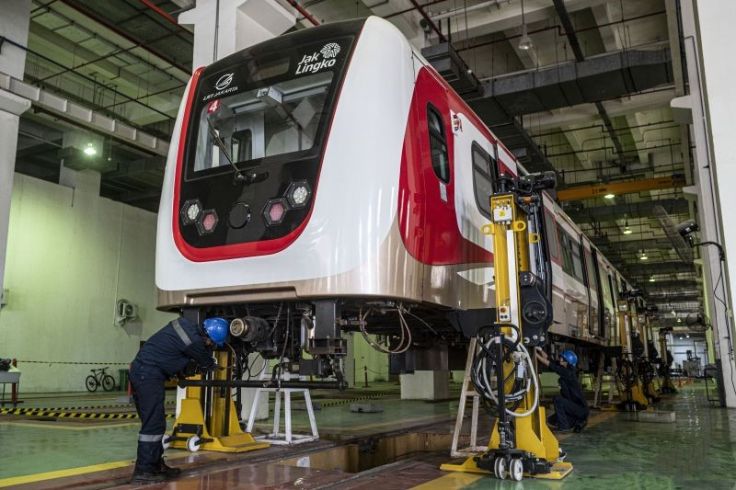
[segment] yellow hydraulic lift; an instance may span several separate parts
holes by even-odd
[[[560,480],[572,471],[572,464],[562,461],[558,440],[548,428],[544,408],[539,404],[540,390],[534,355],[529,353],[535,346],[544,344],[546,331],[551,321],[551,305],[538,296],[532,300],[522,301],[522,289],[528,297],[530,285],[536,276],[532,271],[531,248],[540,242],[538,213],[535,219],[529,212],[541,208],[541,190],[554,185],[554,179],[547,175],[535,181],[531,176],[523,181],[502,177],[499,183],[500,191],[491,196],[492,223],[483,227],[483,232],[493,236],[496,313],[495,323],[479,333],[477,343],[480,347],[472,363],[473,374],[481,379],[472,381],[477,392],[496,407],[497,415],[486,451],[467,458],[462,464],[443,464],[441,470],[472,473],[493,474],[500,479],[510,478],[519,482],[524,476]],[[504,382],[493,384],[491,377]]]
[[[193,452],[203,449],[213,451],[234,453],[255,450],[269,447],[269,443],[258,441],[249,433],[242,431],[238,421],[238,415],[232,397],[231,387],[215,385],[228,383],[232,361],[231,351],[215,351],[218,366],[224,367],[213,372],[211,381],[203,380],[200,375],[187,379],[194,384],[200,382],[201,386],[186,386],[186,397],[182,400],[180,412],[173,426],[172,435],[165,439],[165,444],[178,449],[186,449]]]
[[[684,177],[680,175],[674,175],[670,176],[630,181],[605,183],[589,185],[573,186],[557,191],[557,199],[560,201],[573,201],[586,199],[610,195],[618,195],[636,193],[645,191],[675,188],[680,188],[686,185]]]

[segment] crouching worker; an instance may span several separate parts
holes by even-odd
[[[184,371],[190,360],[195,361],[203,371],[215,368],[215,361],[212,355],[212,344],[221,346],[228,337],[228,322],[222,318],[209,318],[204,321],[202,327],[185,318],[181,317],[169,323],[146,341],[131,365],[130,376],[135,404],[142,426],[138,436],[137,457],[132,481],[137,483],[160,482],[177,477],[181,470],[167,466],[163,459],[163,449],[162,441],[166,428],[164,404],[165,400],[165,384],[166,380]]]
[[[560,395],[553,398],[555,413],[548,417],[548,425],[553,429],[564,432],[573,430],[577,432],[581,431],[587,423],[589,411],[581,386],[576,374],[575,369],[578,360],[576,354],[570,350],[566,350],[561,353],[559,361],[551,360],[544,351],[537,347],[535,353],[537,360],[559,376]]]

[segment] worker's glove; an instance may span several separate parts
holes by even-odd
[[[193,376],[197,374],[198,368],[197,362],[193,360],[190,360],[187,364],[184,369],[180,374],[183,375],[184,378]]]

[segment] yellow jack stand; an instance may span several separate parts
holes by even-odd
[[[646,397],[639,381],[637,380],[632,386],[630,390],[625,390],[621,391],[622,395],[621,406],[627,409],[633,405],[638,410],[646,410],[649,405],[649,399]]]
[[[186,398],[182,399],[180,414],[174,423],[173,435],[167,438],[172,448],[183,449],[195,452],[201,449],[213,451],[234,453],[255,450],[269,447],[269,443],[257,441],[250,433],[243,432],[239,424],[230,389],[219,388],[186,387]],[[229,352],[215,352],[219,366],[229,365]],[[214,378],[218,380],[227,380],[227,370],[216,370]],[[205,399],[209,408],[209,417],[205,417],[203,406]],[[190,379],[199,380],[202,376],[196,376]]]
[[[561,480],[573,470],[572,464],[564,461],[557,461],[560,456],[559,444],[557,439],[547,426],[545,408],[540,406],[533,415],[515,419],[516,449],[532,454],[536,458],[550,462],[554,462],[549,472],[545,473],[530,474],[525,472],[524,476],[540,479]],[[441,470],[467,473],[486,474],[493,474],[492,472],[478,467],[477,462],[481,455],[468,457],[462,464],[452,464],[448,463],[441,465]],[[494,426],[488,446],[491,453],[499,445],[498,421]]]
[[[561,480],[573,470],[572,464],[562,461],[558,440],[547,427],[545,408],[538,405],[538,394],[528,390],[516,411],[518,416],[510,418],[501,394],[508,389],[509,379],[515,369],[514,364],[506,360],[501,362],[502,338],[511,338],[513,328],[519,337],[524,338],[521,316],[520,273],[530,273],[530,244],[540,243],[540,235],[529,228],[529,216],[524,215],[514,192],[505,192],[491,195],[492,223],[483,227],[482,232],[493,236],[496,324],[499,328],[499,337],[488,343],[498,347],[496,379],[506,381],[497,383],[499,416],[514,428],[508,431],[512,440],[501,444],[501,432],[506,432],[497,419],[493,427],[487,451],[468,457],[462,464],[441,464],[441,470],[467,473],[492,474],[501,479],[508,475],[512,480],[521,481],[523,476],[542,479]],[[469,350],[467,366],[473,366],[472,357],[476,355],[475,342]],[[540,390],[537,383],[534,390]]]

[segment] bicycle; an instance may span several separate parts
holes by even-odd
[[[85,381],[86,389],[90,392],[95,392],[99,386],[102,386],[104,391],[113,391],[116,386],[114,378],[106,373],[108,367],[98,369],[91,369],[92,375],[87,376]]]

